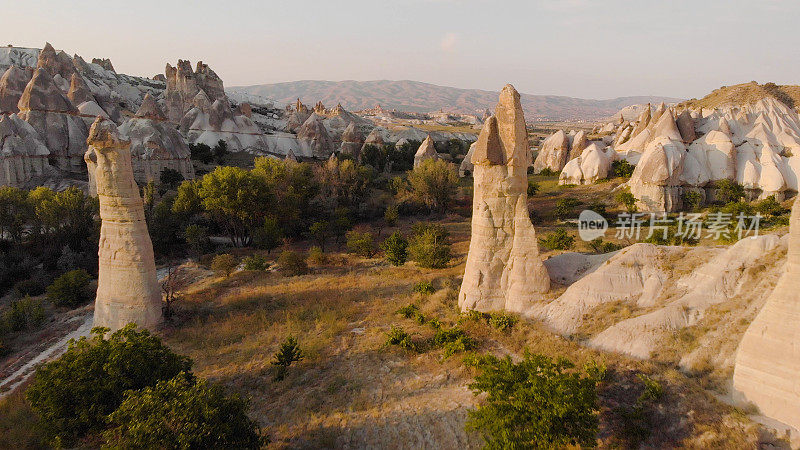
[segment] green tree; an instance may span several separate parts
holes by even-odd
[[[574,244],[574,236],[568,235],[566,228],[558,228],[552,233],[543,238],[539,238],[539,244],[546,249],[555,250],[566,250],[571,249]]]
[[[325,221],[319,221],[313,223],[309,228],[309,233],[314,240],[318,243],[323,252],[325,251],[325,244],[330,237],[330,226],[329,222]]]
[[[211,149],[211,147],[206,144],[201,143],[197,144],[189,144],[191,159],[199,161],[205,164],[210,164],[214,159],[214,155]]]
[[[180,183],[184,181],[184,177],[181,173],[174,169],[169,168],[165,168],[161,171],[159,179],[161,184],[171,189],[177,187]]]
[[[408,255],[408,241],[405,239],[400,231],[396,231],[384,241],[383,248],[387,259],[392,265],[399,266],[403,265],[407,261]]]
[[[636,204],[637,200],[633,194],[629,190],[625,189],[627,190],[622,190],[616,194],[615,199],[617,203],[625,207],[628,213],[633,213],[637,211]]]
[[[282,231],[277,220],[271,217],[267,217],[264,222],[263,226],[257,228],[253,231],[254,237],[253,235],[254,244],[258,247],[264,249],[269,253],[280,245],[283,235]]]
[[[207,228],[197,224],[193,224],[186,227],[184,231],[184,239],[189,247],[190,254],[195,258],[199,258],[209,241],[208,231]]]
[[[175,354],[156,337],[145,330],[137,330],[132,323],[107,336],[110,330],[106,328],[94,328],[90,339],[83,337],[76,341],[71,341],[67,351],[59,358],[38,368],[26,395],[32,409],[41,418],[40,425],[50,441],[59,446],[71,446],[88,434],[99,432],[106,425],[106,417],[120,406],[123,400],[125,392],[155,385],[158,381],[170,379],[181,372],[191,370],[191,359]]]
[[[427,223],[417,223],[414,227],[414,234],[409,243],[408,250],[411,259],[416,262],[422,267],[427,268],[444,268],[451,259],[451,254],[449,238],[449,234],[445,228],[439,224]]]
[[[229,154],[227,142],[223,140],[219,140],[215,146],[212,151],[214,156],[215,161],[219,164],[223,164],[225,156]]]
[[[726,204],[739,201],[740,199],[744,197],[744,188],[733,180],[727,179],[723,179],[715,182],[716,192],[715,198],[719,203]]]
[[[354,230],[347,232],[347,245],[348,251],[363,257],[369,258],[373,257],[377,250],[372,233],[368,232],[361,232]]]
[[[589,366],[583,371],[575,370],[574,364],[564,359],[553,360],[545,356],[533,354],[526,352],[523,360],[515,364],[509,356],[502,359],[489,355],[478,358],[472,362],[480,372],[469,386],[476,395],[486,393],[485,401],[476,409],[469,411],[468,428],[481,432],[488,449],[527,448],[561,448],[569,445],[592,447],[596,445],[596,435],[598,431],[598,398],[596,388],[604,375],[604,370]]]
[[[416,200],[425,205],[430,209],[442,211],[446,209],[452,202],[458,189],[458,176],[453,165],[443,160],[425,160],[408,174],[408,181],[411,189],[411,193]]]
[[[50,301],[57,305],[61,306],[76,307],[86,303],[92,298],[92,294],[89,290],[90,275],[83,269],[77,269],[65,273],[54,280],[52,284],[47,287],[47,294]]]
[[[108,446],[114,448],[190,449],[221,448],[258,449],[265,443],[257,424],[246,415],[248,402],[236,394],[227,395],[221,387],[195,378],[188,374],[182,373],[169,380],[163,380],[141,390],[128,392],[119,408],[107,417],[111,428],[103,434]]]
[[[274,158],[260,157],[255,159],[253,173],[264,180],[272,193],[273,202],[270,206],[270,216],[275,218],[283,234],[290,235],[296,234],[307,227],[306,219],[312,215],[311,201],[320,190],[319,182],[316,178],[311,166],[307,163],[301,163],[288,160],[278,160]]]
[[[384,213],[384,221],[387,227],[393,227],[396,225],[399,218],[399,213],[398,209],[396,205],[388,205]]]
[[[0,189],[0,237],[7,236],[11,238],[11,241],[18,244],[22,242],[26,225],[33,216],[33,209],[28,201],[27,191],[17,188],[3,185]]]

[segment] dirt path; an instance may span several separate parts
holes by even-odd
[[[20,385],[24,383],[34,372],[37,365],[59,356],[66,351],[67,346],[70,339],[77,339],[83,336],[89,336],[93,322],[93,311],[89,310],[87,313],[71,318],[71,322],[80,324],[76,328],[64,335],[54,343],[37,352],[31,352],[25,355],[26,361],[22,362],[22,365],[9,375],[0,380],[0,400],[12,392]],[[18,365],[21,361],[16,362]]]

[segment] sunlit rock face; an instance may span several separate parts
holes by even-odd
[[[529,147],[523,114],[517,91],[508,84],[501,92],[495,115],[487,119],[472,154],[474,187],[471,241],[464,277],[459,295],[459,305],[462,310],[476,309],[482,311],[506,310],[516,312],[523,312],[550,287],[549,275],[540,258],[535,231],[529,217],[527,206],[527,169],[529,165]]]
[[[747,330],[738,348],[733,378],[734,388],[744,399],[756,405],[762,414],[800,429],[800,352],[800,277],[800,207],[795,200],[790,221],[790,234],[787,258],[783,274],[761,310]]]
[[[131,161],[130,143],[122,138],[113,122],[98,118],[91,127],[85,160],[92,179],[96,186],[100,204],[100,214],[102,221],[99,245],[99,270],[97,294],[94,313],[94,326],[101,326],[115,330],[134,322],[139,326],[152,329],[160,323],[162,315],[160,287],[156,275],[153,250],[145,220],[143,203],[134,179]]]
[[[433,138],[429,135],[423,141],[414,156],[414,167],[417,167],[421,165],[423,161],[428,160],[435,160],[439,159],[434,144]]]

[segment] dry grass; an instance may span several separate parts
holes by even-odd
[[[800,86],[790,85],[778,85],[775,91],[771,92],[762,85],[752,82],[729,86],[724,86],[713,91],[701,99],[690,100],[681,104],[693,107],[714,108],[725,105],[737,105],[753,103],[763,98],[772,97],[780,98],[774,95],[783,96],[792,100],[795,105],[800,105]]]

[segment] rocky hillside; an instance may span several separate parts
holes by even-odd
[[[471,113],[481,112],[494,106],[499,92],[473,89],[462,89],[406,80],[400,81],[379,80],[375,81],[323,81],[308,80],[300,81],[228,88],[229,92],[244,92],[274,99],[277,105],[289,104],[299,98],[306,103],[321,101],[326,104],[342,104],[346,109],[357,110],[372,108],[378,103],[384,108],[415,112],[428,112],[443,109],[448,112]],[[675,98],[648,96],[624,97],[604,100],[582,99],[569,97],[522,94],[521,100],[528,120],[597,120],[610,116],[626,106],[651,102],[676,102],[681,100]]]
[[[800,106],[800,86],[794,85],[777,85],[773,83],[767,83],[760,85],[754,81],[750,81],[752,82],[729,86],[723,86],[713,91],[701,99],[694,99],[686,101],[684,104],[689,107],[695,108],[699,107],[708,108],[714,108],[725,105],[738,105],[754,103],[765,98],[775,98],[790,107]]]

